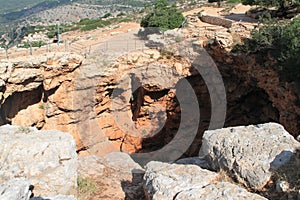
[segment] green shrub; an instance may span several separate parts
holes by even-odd
[[[177,10],[176,6],[169,6],[166,0],[157,0],[155,4],[149,14],[148,14],[142,19],[141,24],[142,27],[158,27],[163,30],[165,30],[177,28],[181,25],[184,20],[184,18],[182,14]]]
[[[257,29],[254,29],[251,33],[252,38],[245,41],[244,45],[239,45],[235,47],[233,51],[242,51],[250,53],[254,53],[260,56],[264,62],[267,59],[272,59],[276,61],[278,65],[273,66],[280,74],[282,79],[289,82],[294,81],[300,81],[300,61],[299,57],[300,53],[300,20],[296,19],[292,21],[279,22],[273,19],[264,20],[262,25]]]
[[[111,13],[107,13],[101,18],[107,18],[111,16]]]
[[[96,190],[97,189],[96,184],[92,179],[88,178],[86,178],[78,177],[77,182],[78,186],[77,188],[79,195],[89,196],[93,194]]]
[[[300,1],[298,0],[242,0],[242,3],[246,5],[254,5],[267,6],[265,7],[272,6],[276,6],[280,8],[282,8],[288,5],[299,5],[300,3]]]

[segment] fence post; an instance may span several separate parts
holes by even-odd
[[[30,55],[32,55],[32,45],[30,41]]]

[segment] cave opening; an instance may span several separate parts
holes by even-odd
[[[259,88],[254,82],[246,82],[238,77],[234,77],[223,77],[227,96],[227,109],[224,127],[228,127],[235,126],[255,124],[270,122],[279,122],[279,111],[274,107],[267,94],[264,90]],[[154,151],[162,148],[170,142],[172,141],[176,134],[180,125],[181,115],[181,109],[176,94],[170,95],[170,91],[164,93],[164,95],[154,100],[166,105],[166,109],[167,117],[166,122],[162,130],[152,137],[143,139],[142,142],[142,148],[135,153],[142,153]],[[208,129],[211,116],[211,108],[210,95],[207,87],[201,75],[197,74],[186,78],[196,94],[200,111],[200,119],[197,134],[189,148],[182,157],[186,157],[197,156],[199,152],[204,131]],[[234,91],[230,90],[234,84]],[[156,94],[156,92],[152,92],[152,96]],[[149,99],[149,93],[145,93]],[[140,112],[139,117],[143,117]]]
[[[27,108],[28,106],[40,103],[43,97],[43,87],[42,85],[37,88],[33,90],[29,91],[19,92],[14,93],[5,100],[0,109],[1,121],[0,119],[1,124],[0,125],[11,124],[13,119],[18,113],[20,111]]]

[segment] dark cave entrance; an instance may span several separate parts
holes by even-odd
[[[43,94],[43,87],[42,85],[37,88],[31,91],[17,92],[7,98],[0,108],[0,115],[1,119],[0,121],[0,125],[9,124],[11,124],[12,119],[17,115],[19,111],[27,108],[28,106],[33,105],[38,103],[42,100]]]
[[[229,77],[223,77],[227,96],[227,107],[226,118],[224,126],[225,127],[256,124],[270,122],[279,122],[279,112],[272,104],[266,92],[256,86],[255,81],[249,83],[237,76],[231,76]],[[167,118],[166,122],[162,130],[154,136],[150,138],[143,139],[142,144],[142,148],[136,153],[141,153],[154,151],[160,149],[169,143],[173,139],[176,134],[180,124],[181,116],[180,106],[176,96],[169,98],[167,90],[162,97],[156,98],[150,98],[156,101],[166,101],[167,109],[166,107]],[[186,78],[194,90],[197,97],[200,110],[200,120],[197,135],[187,151],[182,157],[186,157],[197,156],[201,146],[202,136],[205,130],[207,130],[210,122],[211,114],[211,106],[210,97],[207,86],[201,76],[199,74]],[[156,92],[153,92],[152,96],[156,94]]]

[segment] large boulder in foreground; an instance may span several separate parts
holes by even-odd
[[[217,173],[206,170],[194,165],[188,165],[170,164],[154,161],[150,161],[146,166],[146,171],[144,176],[145,184],[145,189],[147,192],[148,199],[159,200],[163,199],[166,200],[173,200],[176,195],[181,192],[188,190],[192,188],[201,188],[217,180],[219,176]]]
[[[268,123],[264,124],[226,128],[215,130],[210,130],[205,132],[203,137],[202,146],[200,152],[200,157],[204,157],[209,162],[210,166],[213,170],[219,170],[221,169],[227,171],[231,177],[233,177],[246,186],[255,189],[261,189],[271,179],[272,172],[288,162],[292,157],[296,150],[300,148],[300,143],[295,140],[280,124],[272,123]]]
[[[64,195],[74,194],[77,184],[77,156],[75,147],[76,145],[74,139],[70,134],[57,131],[39,131],[35,128],[29,128],[6,125],[0,127],[0,161],[1,165],[0,170],[0,184],[16,177],[25,177],[34,187],[34,192],[35,196],[50,196],[60,194],[66,194]]]
[[[152,161],[146,165],[146,172],[144,177],[145,183],[145,189],[148,199],[159,200],[183,200],[190,199],[188,200],[211,199],[229,199],[238,200],[242,199],[253,200],[266,200],[263,197],[249,192],[245,189],[228,182],[220,182],[222,177],[218,174],[201,168],[195,165],[171,164]]]
[[[16,178],[0,184],[0,199],[3,200],[29,200],[29,199],[32,194],[32,187],[28,180],[17,178]]]
[[[193,200],[208,199],[206,200],[213,199],[244,200],[267,200],[267,199],[259,195],[252,193],[249,192],[245,189],[241,187],[228,182],[218,182],[213,184],[207,185],[207,186],[200,189],[195,188],[185,191],[179,193],[174,200]]]

